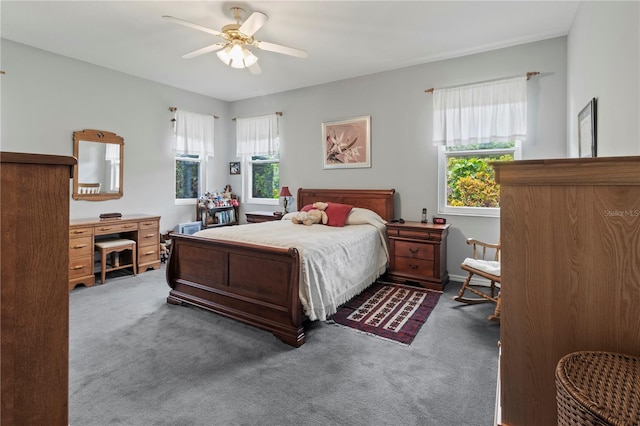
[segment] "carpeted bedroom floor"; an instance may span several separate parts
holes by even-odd
[[[485,319],[494,309],[491,305],[464,306],[451,300],[461,284],[450,282],[434,310],[410,346],[405,346],[332,324],[315,322],[308,325],[306,344],[295,350],[266,332],[197,308],[170,305],[165,302],[168,290],[163,269],[130,276],[109,278],[105,284],[89,288],[79,287],[70,292],[70,361],[69,416],[71,426],[114,425],[284,425],[492,425],[494,421],[499,325]]]

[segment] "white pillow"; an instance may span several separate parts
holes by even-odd
[[[386,223],[378,214],[368,209],[354,207],[351,211],[345,223],[346,225],[369,224],[373,222]]]

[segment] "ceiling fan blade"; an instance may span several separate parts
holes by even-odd
[[[219,43],[216,43],[186,54],[181,57],[185,59],[190,59],[210,52],[224,48],[227,44],[223,42]]]
[[[260,12],[253,12],[251,16],[239,27],[238,31],[239,31],[249,36],[251,36],[261,28],[267,21],[269,19],[268,16]]]
[[[164,19],[184,26],[205,32],[214,35],[218,36],[222,36],[222,33],[216,30],[205,27],[186,21],[170,16],[165,15],[161,17]]]
[[[301,58],[305,58],[308,57],[308,53],[305,51],[285,46],[263,41],[256,40],[253,44],[256,47],[263,50],[284,54]]]
[[[254,75],[261,74],[261,69],[257,62],[252,65],[248,67],[250,72]]]

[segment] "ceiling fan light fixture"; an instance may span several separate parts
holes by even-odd
[[[246,67],[249,67],[257,63],[258,59],[249,49],[245,48],[243,49],[244,57],[244,63]]]
[[[230,46],[226,46],[224,49],[217,52],[217,55],[222,62],[226,65],[230,65],[232,59],[230,54],[231,48]]]
[[[242,45],[238,43],[234,43],[234,44],[231,48],[229,54],[231,58],[234,62],[241,62],[244,58],[243,46]]]

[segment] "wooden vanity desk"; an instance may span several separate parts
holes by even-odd
[[[137,214],[135,215],[124,215],[118,219],[108,219],[102,220],[98,218],[76,219],[70,221],[69,234],[69,291],[79,284],[90,286],[95,285],[94,264],[94,249],[95,239],[104,236],[118,236],[136,241],[137,253],[138,272],[141,273],[150,268],[156,269],[160,268],[160,241],[159,226],[160,216]]]

